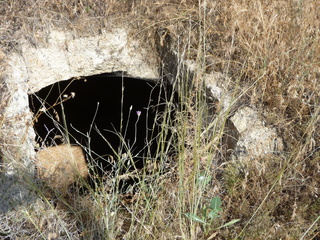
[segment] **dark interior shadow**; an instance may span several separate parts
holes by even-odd
[[[93,76],[62,81],[46,87],[34,94],[29,96],[30,107],[35,115],[34,126],[37,136],[37,142],[42,146],[51,146],[63,143],[79,144],[85,148],[91,159],[105,170],[109,170],[113,167],[110,159],[118,159],[122,156],[133,156],[135,167],[139,168],[143,166],[145,158],[155,158],[157,154],[158,139],[162,129],[161,123],[163,114],[168,107],[167,102],[171,96],[172,90],[170,86],[161,81],[157,83],[152,81],[123,77],[118,74],[102,74]]]

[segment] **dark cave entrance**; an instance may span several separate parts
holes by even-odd
[[[159,144],[169,144],[172,134],[162,122],[166,118],[167,124],[172,121],[174,114],[174,102],[178,98],[174,95],[172,87],[164,81],[155,82],[150,80],[125,77],[120,73],[110,73],[85,77],[81,77],[58,82],[42,89],[38,92],[29,96],[30,107],[34,114],[34,127],[37,137],[36,141],[40,147],[47,147],[67,143],[81,145],[85,150],[88,161],[94,161],[100,174],[105,171],[109,171],[113,166],[111,159],[116,160],[129,154],[134,162],[133,168],[142,168],[146,160],[157,159]]]

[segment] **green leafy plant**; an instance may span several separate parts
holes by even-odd
[[[210,201],[210,205],[206,206],[207,205],[204,205],[201,211],[201,216],[191,213],[184,213],[185,216],[190,219],[196,222],[202,223],[205,230],[205,232],[212,229],[212,224],[218,217],[220,217],[219,213],[222,212],[221,204],[221,200],[219,197],[215,197]],[[241,220],[239,219],[234,219],[218,227],[213,228],[215,230],[225,227],[226,227],[230,226],[239,221]]]

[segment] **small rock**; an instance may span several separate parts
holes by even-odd
[[[66,144],[46,148],[37,152],[36,157],[36,162],[38,177],[48,186],[58,191],[64,196],[67,192],[69,187],[76,182],[80,178],[86,179],[89,174],[84,152],[80,146],[73,146]]]
[[[241,109],[238,109],[236,113],[231,117],[231,120],[239,132],[239,136],[240,135],[235,151],[239,158],[247,156],[256,157],[271,154],[282,152],[284,147],[282,139],[278,135],[275,128],[266,126],[262,115],[261,115],[255,110],[249,107],[245,107]]]

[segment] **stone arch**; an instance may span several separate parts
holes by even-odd
[[[5,70],[3,70],[1,92],[7,107],[1,110],[2,145],[1,150],[4,156],[15,156],[8,163],[7,170],[12,166],[14,161],[19,159],[19,163],[25,167],[31,165],[35,156],[34,145],[35,134],[32,124],[32,114],[29,109],[28,95],[36,92],[48,85],[64,80],[85,76],[89,76],[107,73],[123,72],[127,77],[146,79],[156,82],[164,76],[173,84],[178,74],[189,72],[184,80],[191,82],[195,64],[191,61],[183,62],[181,56],[171,48],[171,39],[167,32],[158,32],[155,39],[155,45],[147,45],[129,35],[125,29],[116,29],[111,32],[106,32],[94,37],[75,38],[71,33],[54,31],[45,36],[46,42],[36,47],[29,42],[21,40],[19,50],[5,56]],[[233,128],[229,133],[235,132],[236,140],[231,144],[234,151],[239,149],[239,157],[247,158],[247,154],[259,155],[283,150],[282,140],[277,137],[276,129],[264,126],[263,118],[257,111],[249,107],[236,107],[236,100],[232,98],[233,93],[228,92],[227,86],[230,79],[222,73],[210,73],[203,76],[208,92],[207,97],[219,102],[221,107],[220,112],[222,118],[227,117],[231,121],[229,125]],[[218,120],[211,119],[209,126],[216,124]],[[251,120],[256,122],[257,128],[252,128]],[[232,107],[233,116],[227,116]],[[240,149],[246,149],[245,153]],[[27,168],[33,170],[32,166]]]
[[[35,135],[32,124],[32,114],[29,109],[28,94],[32,94],[51,84],[64,80],[82,76],[90,76],[105,73],[121,72],[130,77],[136,77],[142,79],[148,79],[155,82],[160,79],[158,59],[159,58],[156,50],[151,48],[146,48],[145,45],[128,35],[127,31],[123,29],[116,29],[111,32],[105,33],[94,37],[76,38],[70,33],[58,31],[53,31],[46,36],[46,43],[42,46],[36,47],[26,41],[20,41],[20,50],[13,52],[6,57],[6,66],[5,73],[3,77],[2,96],[6,96],[7,103],[1,114],[3,123],[2,126],[2,131],[7,137],[2,140],[2,152],[5,157],[9,157],[13,156],[14,159],[10,159],[7,169],[16,160],[26,167],[33,164],[31,160],[35,158],[34,145]]]

